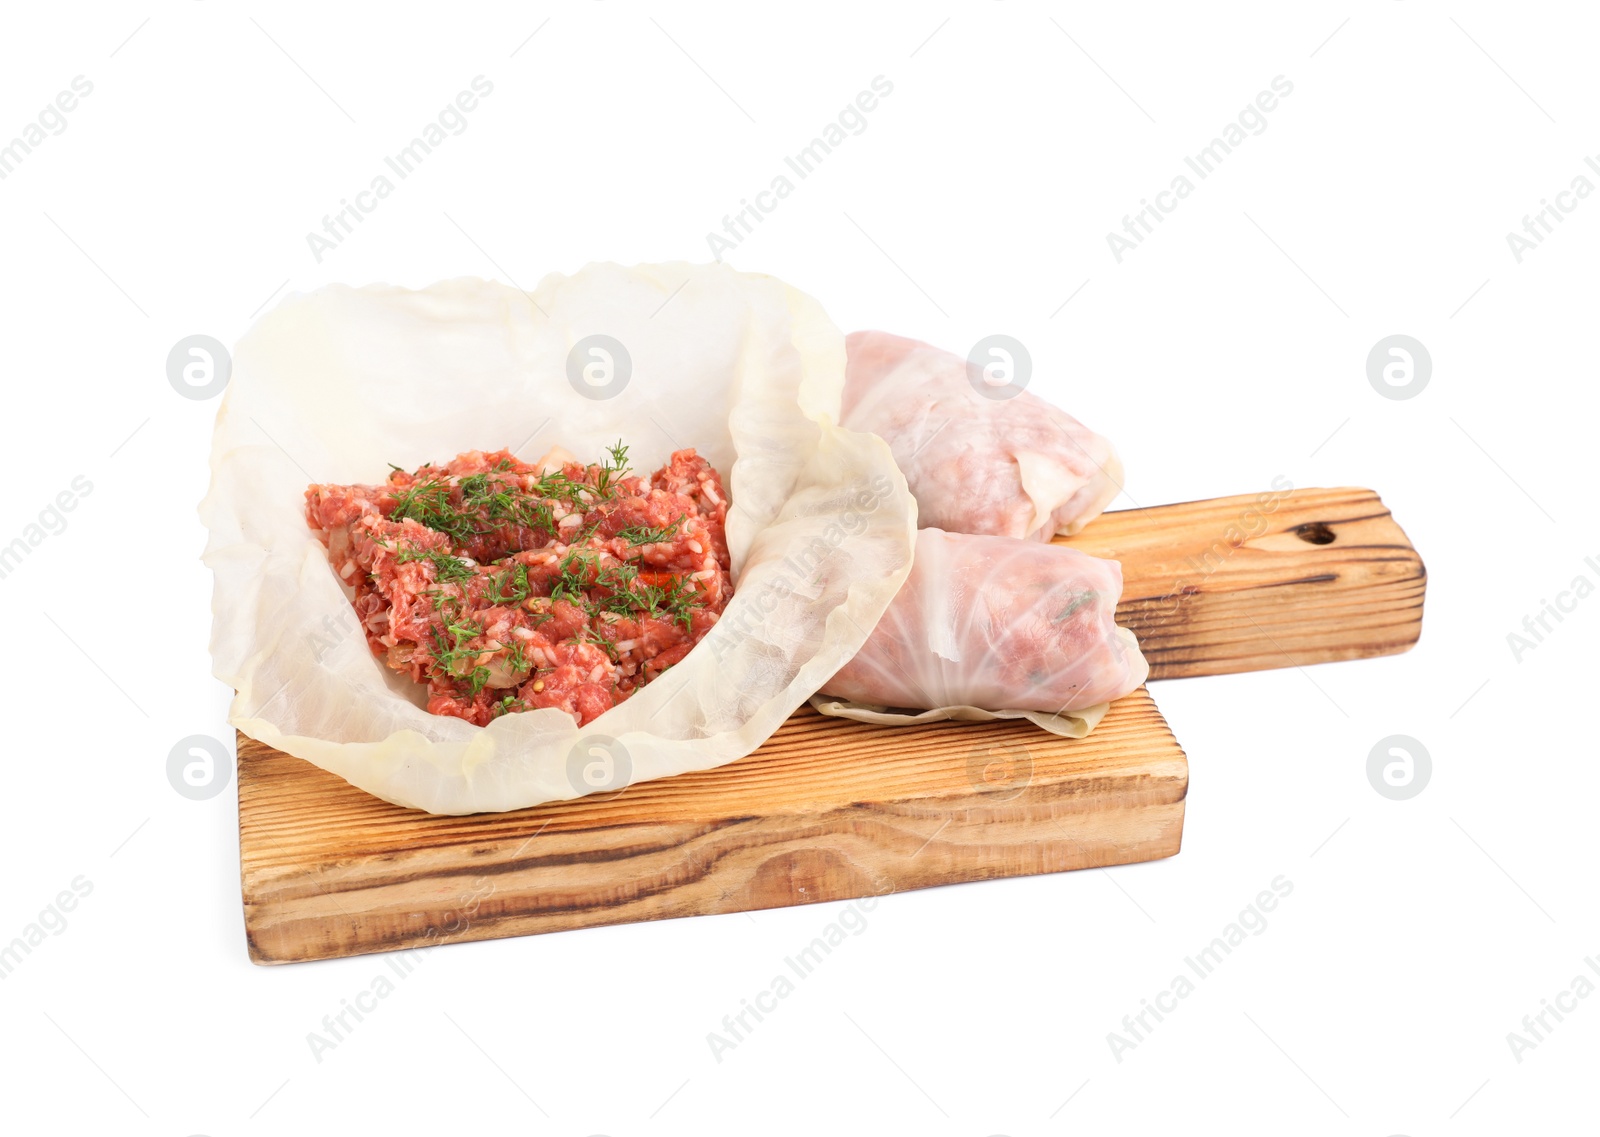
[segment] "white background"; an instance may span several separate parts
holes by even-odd
[[[1600,997],[1589,997],[1518,1063],[1505,1037],[1600,955],[1593,842],[1593,650],[1600,600],[1587,599],[1519,663],[1506,637],[1600,558],[1593,504],[1595,275],[1600,199],[1589,198],[1518,264],[1505,239],[1600,153],[1596,26],[1585,7],[1407,3],[1128,7],[1114,14],[1068,6],[639,6],[606,2],[562,7],[12,5],[0,33],[0,141],[21,130],[79,74],[94,90],[0,185],[6,474],[0,544],[81,474],[94,490],[0,587],[6,622],[6,825],[0,829],[0,942],[18,934],[79,875],[94,890],[0,986],[0,1093],[8,1130],[181,1135],[379,1131],[606,1133],[893,1131],[962,1134],[1213,1130],[1386,1135],[1592,1130]],[[1377,488],[1426,559],[1430,583],[1421,645],[1393,659],[1157,684],[1154,693],[1192,761],[1183,853],[1164,862],[895,895],[737,1050],[715,1061],[705,1038],[840,911],[831,904],[436,949],[344,1043],[315,1061],[305,1037],[383,969],[378,956],[265,970],[247,962],[241,921],[234,796],[188,801],[167,784],[166,753],[184,735],[231,737],[207,654],[209,582],[197,518],[214,403],[180,398],[163,371],[169,347],[194,332],[232,343],[275,298],[331,281],[421,284],[471,273],[531,284],[591,260],[708,260],[707,236],[879,74],[894,92],[728,259],[815,294],[842,328],[881,327],[957,349],[1004,331],[1032,349],[1035,389],[1115,439],[1130,471],[1124,507],[1267,489],[1273,480]],[[305,237],[480,73],[495,87],[454,136],[319,265]],[[1280,873],[1294,892],[1223,966],[1120,1063],[1106,1039]],[[1280,74],[1294,94],[1119,265],[1105,238]],[[1364,373],[1371,345],[1397,331],[1428,345],[1432,382],[1408,401],[1380,397]],[[1402,732],[1432,753],[1432,781],[1411,801],[1387,801],[1366,780],[1368,750]]]

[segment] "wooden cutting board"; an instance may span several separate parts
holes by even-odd
[[[828,718],[804,707],[755,754],[722,768],[634,785],[619,793],[494,815],[434,816],[389,805],[313,766],[240,735],[238,761],[242,891],[249,955],[257,963],[281,963],[635,921],[853,898],[944,884],[1150,860],[1179,852],[1188,760],[1144,688],[1117,702],[1088,739],[1063,740],[1023,722],[948,723],[897,729]],[[1122,561],[1126,588],[1117,620],[1137,632],[1156,678],[1218,674],[1390,654],[1407,650],[1420,635],[1425,573],[1421,560],[1376,494],[1364,489],[1309,489],[1109,513],[1063,544]]]

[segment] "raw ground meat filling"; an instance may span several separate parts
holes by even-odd
[[[716,622],[732,591],[724,526],[728,500],[717,472],[691,448],[673,453],[667,465],[644,479],[627,472],[625,447],[618,443],[604,464],[525,464],[505,451],[463,453],[449,463],[408,472],[395,468],[384,485],[312,485],[306,492],[308,522],[327,546],[332,566],[348,589],[374,655],[428,688],[427,710],[484,725],[504,713],[556,706],[586,724],[682,659]]]

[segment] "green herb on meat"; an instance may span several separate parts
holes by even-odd
[[[700,605],[700,593],[693,583],[684,578],[674,576],[669,585],[663,587],[658,607],[668,618],[681,624],[686,633],[691,630],[691,619],[694,609]]]
[[[506,566],[503,572],[490,575],[487,596],[492,603],[503,605],[519,605],[532,594],[532,586],[528,578],[526,566],[519,562],[512,562]]]
[[[616,537],[631,547],[635,547],[667,541],[676,533],[686,517],[681,513],[676,520],[660,527],[632,526],[617,531]]]
[[[597,573],[595,584],[608,590],[614,595],[630,595],[638,576],[638,568],[630,563],[620,561],[606,566]]]
[[[483,626],[471,620],[459,618],[459,603],[457,602],[455,612],[444,615],[442,626],[432,628],[433,654],[439,667],[455,677],[469,680],[474,695],[481,691],[489,678],[488,667],[470,665],[481,652],[468,646],[469,642],[485,633]]]
[[[596,487],[602,499],[609,497],[613,477],[624,474],[628,468],[627,459],[628,447],[619,439],[617,443],[607,449],[611,462],[603,463],[598,467]]]
[[[457,583],[472,579],[476,574],[474,568],[464,560],[441,550],[423,549],[409,547],[399,549],[396,554],[396,563],[426,562],[433,565],[437,579],[441,582]]]
[[[664,584],[639,584],[627,594],[627,612],[637,612],[656,618],[680,623],[686,632],[691,630],[692,611],[700,604],[700,595],[693,583],[678,575],[670,575]]]
[[[426,527],[444,533],[458,544],[481,534],[473,516],[456,508],[451,499],[452,488],[448,480],[430,479],[419,482],[396,495],[396,505],[389,515],[391,520],[413,520]]]
[[[587,590],[591,582],[591,575],[596,573],[595,556],[580,550],[572,550],[557,565],[557,575],[551,582],[550,599],[563,600],[580,606],[584,604]]]
[[[538,496],[524,491],[514,482],[490,479],[486,473],[464,478],[460,484],[463,507],[483,516],[494,528],[506,524],[528,529],[542,530],[554,534],[555,528],[552,507]]]
[[[628,447],[619,439],[596,464],[569,463],[545,473],[513,459],[466,455],[444,466],[425,465],[410,473],[391,463],[385,519],[396,523],[375,540],[400,564],[429,564],[430,573],[407,572],[397,581],[392,570],[368,574],[378,593],[390,588],[412,596],[410,613],[396,605],[395,635],[408,642],[401,663],[428,680],[432,697],[449,700],[453,712],[480,724],[533,706],[516,689],[537,682],[536,647],[559,640],[595,645],[615,665],[623,658],[617,644],[643,640],[637,677],[621,678],[614,665],[609,681],[614,697],[622,697],[659,671],[651,657],[677,641],[677,635],[661,636],[661,624],[671,622],[693,636],[695,610],[708,604],[708,592],[686,574],[645,562],[639,550],[649,546],[676,546],[694,535],[706,542],[693,510],[680,513],[664,524],[650,523],[673,498],[667,491],[641,485],[630,473]],[[535,549],[549,549],[536,568],[527,563]],[[564,628],[558,636],[549,632],[552,621]],[[441,535],[425,538],[417,525]]]
[[[395,507],[389,515],[392,520],[410,519],[450,537],[457,543],[485,536],[506,525],[555,534],[556,528],[549,497],[572,501],[584,486],[557,474],[539,481],[537,493],[523,490],[514,481],[492,478],[486,472],[467,476],[454,486],[448,480],[433,478],[422,480],[397,494]]]
[[[605,652],[612,662],[616,662],[620,656],[614,639],[598,628],[587,624],[580,634],[581,638],[598,646]]]
[[[535,484],[535,492],[541,497],[559,500],[570,504],[579,503],[583,500],[580,495],[592,492],[592,488],[585,482],[571,479],[563,471],[554,471],[541,476]]]
[[[498,718],[505,714],[534,709],[515,695],[507,695],[501,699],[491,704],[490,709],[491,718]]]

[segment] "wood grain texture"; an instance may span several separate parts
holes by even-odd
[[[249,952],[257,963],[280,963],[617,923],[853,898],[944,884],[1148,860],[1178,852],[1187,782],[1187,759],[1143,688],[1119,702],[1086,740],[1063,740],[1020,721],[894,728],[830,719],[804,708],[752,756],[722,768],[634,785],[620,793],[501,814],[434,816],[383,803],[318,768],[241,736],[239,742],[241,868]]]
[[[1423,562],[1376,493],[1366,489],[1344,488],[1272,492],[1107,513],[1078,535],[1055,542],[1122,562],[1125,586],[1117,621],[1135,631],[1155,679],[1224,674],[1395,654],[1413,647],[1421,633],[1426,574]]]
[[[633,786],[621,793],[500,814],[442,818],[389,805],[312,766],[240,736],[238,770],[242,890],[250,955],[257,963],[279,963],[635,921],[844,899],[960,882],[1148,860],[1178,852],[1187,786],[1187,759],[1144,689],[1118,702],[1090,738],[1065,741],[1021,722],[882,727],[823,717],[805,707],[752,756],[718,769]],[[1137,631],[1156,678],[1226,673],[1386,654],[1407,649],[1419,636],[1425,576],[1421,560],[1371,490],[1335,489],[1221,499],[1107,514],[1066,544],[1122,561],[1126,588],[1118,620]]]

